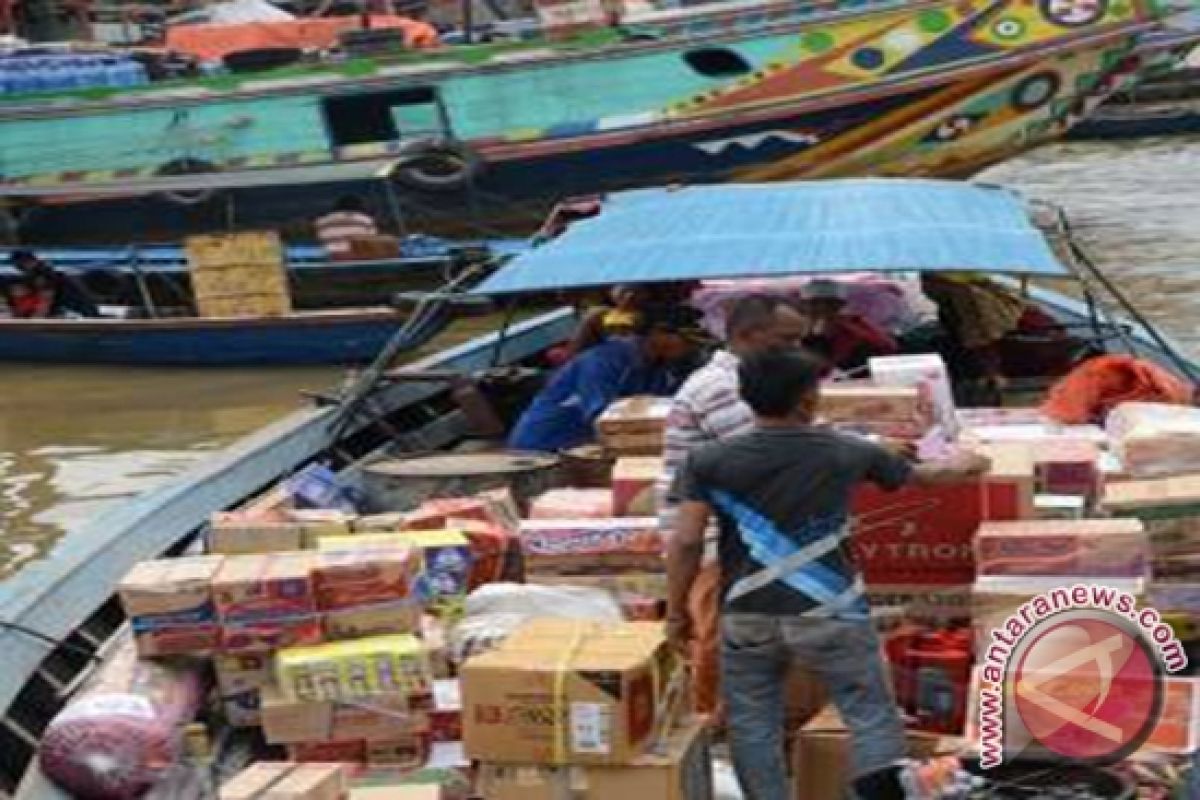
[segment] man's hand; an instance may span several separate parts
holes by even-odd
[[[692,624],[690,617],[685,614],[668,618],[666,625],[667,639],[671,648],[684,660],[691,660]]]
[[[913,469],[912,482],[918,485],[931,485],[962,482],[982,477],[990,471],[991,465],[990,459],[978,453],[960,453],[945,459],[937,461],[917,464]]]
[[[911,461],[916,460],[918,453],[918,447],[915,441],[895,438],[885,438],[880,441],[880,445],[885,449],[894,454],[906,460]]]

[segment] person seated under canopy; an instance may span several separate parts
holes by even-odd
[[[810,327],[803,343],[807,349],[826,358],[830,365],[840,371],[849,372],[863,368],[870,357],[892,355],[898,352],[898,345],[891,335],[860,315],[850,312],[847,307],[845,286],[833,280],[818,279],[809,282],[803,289],[802,302]]]
[[[695,351],[699,331],[696,312],[685,308],[659,308],[638,318],[633,336],[612,337],[581,352],[556,372],[518,420],[509,437],[508,444],[512,449],[547,452],[557,452],[594,441],[594,422],[611,403],[620,398],[638,395],[671,396],[686,376],[679,366],[688,363]]]

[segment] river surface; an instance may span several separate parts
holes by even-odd
[[[104,506],[150,488],[185,469],[217,448],[299,406],[301,389],[324,389],[342,380],[336,369],[199,371],[92,368],[7,367],[0,383],[0,576],[50,548],[63,531],[94,516]],[[1067,144],[1048,147],[990,170],[984,178],[1014,186],[1067,207],[1083,242],[1101,265],[1193,354],[1200,357],[1200,139],[1111,144]]]

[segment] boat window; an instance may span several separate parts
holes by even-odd
[[[343,146],[379,142],[386,142],[445,133],[444,121],[436,90],[426,87],[333,96],[323,98],[322,103],[333,146]]]
[[[745,74],[750,72],[752,68],[745,58],[736,52],[726,48],[705,48],[688,51],[682,57],[692,69],[705,76],[717,78],[722,77],[731,77]]]

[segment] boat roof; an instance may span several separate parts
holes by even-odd
[[[563,234],[512,259],[474,291],[486,295],[582,288],[614,284],[852,272],[964,271],[1058,277],[1073,276],[1030,218],[1024,197],[1004,187],[956,181],[876,178],[707,186],[628,191],[607,196],[598,215],[572,223]]]

